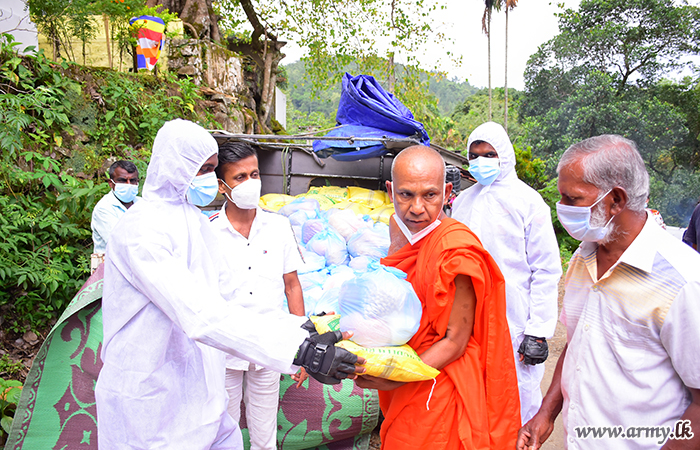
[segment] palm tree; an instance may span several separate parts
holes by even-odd
[[[507,133],[508,130],[508,86],[507,82],[508,66],[508,17],[509,11],[517,6],[517,0],[505,0],[505,13],[506,17],[505,28],[505,80],[504,93],[505,97],[504,114],[504,128]]]
[[[502,0],[484,0],[485,6],[484,14],[482,18],[482,30],[487,36],[488,62],[488,83],[489,101],[488,120],[492,121],[492,97],[491,74],[491,50],[490,39],[491,35],[490,31],[491,25],[491,17],[493,8],[500,11]]]

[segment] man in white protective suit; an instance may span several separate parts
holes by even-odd
[[[200,126],[182,119],[165,123],[156,136],[143,190],[143,200],[129,209],[114,229],[108,245],[102,306],[104,330],[104,341],[101,355],[104,363],[96,387],[99,449],[243,449],[241,432],[227,412],[227,397],[224,380],[226,352],[280,372],[295,373],[301,365],[313,377],[324,383],[335,383],[364,369],[353,365],[364,361],[332,345],[343,336],[338,333],[318,334],[306,319],[279,312],[258,314],[225,299],[235,290],[240,274],[232,273],[219,253],[219,243],[206,218],[197,207],[210,203],[217,193],[218,184],[214,171],[218,163],[218,147],[214,138]]]
[[[542,401],[540,385],[544,372],[544,362],[549,354],[546,339],[553,335],[556,326],[557,312],[558,285],[562,272],[559,250],[552,224],[550,210],[538,193],[518,178],[515,169],[516,162],[514,150],[507,134],[501,125],[488,121],[471,132],[468,142],[469,171],[478,182],[460,194],[453,204],[452,217],[468,226],[480,239],[484,247],[496,261],[504,276],[506,283],[507,316],[516,363],[521,406],[521,419],[524,424],[537,412]]]

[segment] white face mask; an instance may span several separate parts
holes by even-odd
[[[439,214],[437,219],[423,229],[415,233],[412,233],[398,215],[399,214],[394,214],[395,220],[399,228],[406,238],[411,245],[414,245],[426,236],[440,225]],[[392,191],[392,201],[396,204],[393,193],[393,188]],[[443,188],[442,203],[444,203],[444,186]]]
[[[593,226],[591,223],[592,208],[613,190],[611,189],[590,206],[583,207],[575,206],[563,205],[558,201],[556,205],[557,209],[557,215],[561,223],[570,235],[575,239],[586,242],[600,242],[605,238],[609,231],[608,226],[614,217],[611,217],[604,226]]]
[[[239,208],[248,210],[257,208],[259,202],[261,190],[261,180],[250,178],[249,179],[231,189],[223,180],[221,180],[223,184],[231,190],[230,195],[226,193],[226,197]]]

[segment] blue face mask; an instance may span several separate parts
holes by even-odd
[[[138,192],[138,185],[134,185],[126,183],[115,183],[114,190],[114,195],[123,203],[129,203],[133,202]]]
[[[501,173],[500,162],[499,158],[495,158],[477,157],[477,158],[469,162],[469,171],[480,184],[487,186],[493,183],[499,175]]]
[[[218,183],[216,175],[213,171],[207,174],[197,176],[193,179],[186,195],[187,201],[197,206],[203,207],[209,205],[215,198],[218,192]]]

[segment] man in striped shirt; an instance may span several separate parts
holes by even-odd
[[[573,237],[583,242],[572,258],[566,277],[564,304],[560,319],[567,329],[567,344],[557,364],[551,385],[537,414],[520,430],[517,448],[538,448],[551,433],[555,417],[562,411],[568,449],[652,449],[697,448],[700,444],[700,359],[697,355],[700,339],[700,256],[662,229],[644,209],[649,187],[648,173],[634,143],[619,136],[607,135],[588,139],[572,146],[564,153],[558,167],[558,187],[561,197],[557,210],[560,221]],[[607,428],[620,430],[619,434],[597,433]],[[686,421],[683,427],[674,426],[680,420]]]

